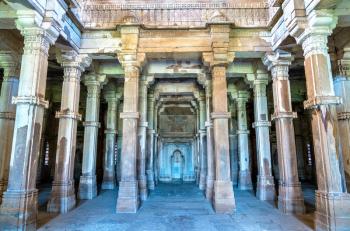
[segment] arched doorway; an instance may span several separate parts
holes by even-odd
[[[171,171],[172,181],[182,181],[183,177],[183,171],[184,159],[182,154],[181,151],[177,150],[175,150],[172,155],[171,158]]]

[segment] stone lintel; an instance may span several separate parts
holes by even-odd
[[[27,104],[34,105],[40,107],[42,107],[46,109],[49,107],[49,102],[44,99],[43,97],[37,96],[17,96],[12,98],[12,104]]]
[[[279,119],[288,118],[292,119],[297,118],[297,113],[295,112],[273,112],[275,113],[271,115],[271,119],[272,121],[275,120]]]
[[[337,105],[342,103],[342,101],[341,97],[333,96],[316,96],[312,98],[307,99],[309,100],[304,101],[304,109],[314,109],[322,105]]]
[[[269,121],[257,121],[253,123],[252,126],[253,128],[262,127],[269,127],[271,126],[271,122]]]
[[[78,113],[71,111],[60,111],[56,112],[55,118],[64,119],[71,119],[81,121],[82,117],[82,115]]]
[[[120,118],[125,119],[139,119],[140,115],[140,113],[138,112],[121,112],[120,114]]]

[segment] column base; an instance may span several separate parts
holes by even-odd
[[[140,199],[143,201],[147,200],[148,196],[147,182],[146,177],[147,176],[141,176],[143,177],[138,180],[140,193]]]
[[[256,193],[256,197],[260,200],[267,201],[274,201],[275,199],[275,189],[274,180],[272,176],[258,176],[257,187]]]
[[[102,182],[101,189],[106,190],[111,190],[116,188],[116,184],[114,176],[115,175],[111,176],[107,176],[105,174]]]
[[[79,198],[82,199],[92,199],[96,197],[97,195],[97,188],[96,179],[96,175],[90,176],[84,176],[84,175],[80,177],[79,190]]]
[[[216,212],[216,213],[220,213],[231,214],[234,212],[235,208],[235,202],[232,183],[231,181],[215,181],[214,186],[214,190],[213,205]]]
[[[0,181],[0,205],[2,202],[3,193],[6,191],[7,181],[6,182],[1,180]]]
[[[147,186],[149,190],[154,190],[155,188],[154,174],[151,170],[147,170],[146,172],[147,176]]]
[[[350,224],[350,194],[344,193],[330,193],[322,192],[317,190],[315,194],[316,194],[316,200],[315,223],[315,228],[317,231],[321,231],[325,230],[330,231],[344,231],[349,230]]]
[[[76,204],[75,191],[73,182],[56,182],[54,181],[52,186],[52,190],[50,199],[47,206],[47,210],[48,212],[59,213],[66,213],[76,206]]]
[[[247,171],[240,171],[239,174],[238,185],[238,189],[243,190],[251,190],[253,189],[251,177],[250,171],[246,170]]]
[[[0,208],[0,222],[2,230],[36,230],[37,210],[37,202],[38,192],[35,188],[35,190],[28,192],[8,191],[4,192],[3,196],[3,200],[2,204]]]
[[[300,183],[292,184],[288,185],[279,183],[278,208],[279,210],[284,213],[288,214],[292,213],[297,214],[301,214],[305,213],[305,210],[304,199]]]
[[[138,182],[136,181],[121,181],[119,184],[119,191],[117,201],[116,213],[136,213],[139,207],[139,203],[138,188]]]
[[[206,187],[205,196],[207,200],[212,201],[213,197],[214,185],[214,180],[207,179],[206,183]]]
[[[206,186],[206,175],[202,174],[200,175],[199,184],[199,189],[201,190],[205,190]]]

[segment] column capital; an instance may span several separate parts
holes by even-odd
[[[84,76],[84,80],[83,81],[84,83],[88,88],[89,91],[89,87],[97,86],[97,87],[101,88],[107,81],[106,75],[100,74],[91,73]]]
[[[295,112],[283,112],[275,111],[274,114],[271,115],[271,119],[272,121],[274,120],[286,118],[292,119],[297,118],[297,113]]]
[[[64,69],[64,77],[67,78],[80,78],[82,72],[84,72],[87,67],[91,64],[92,60],[90,56],[86,54],[80,54],[73,50],[68,50],[70,51],[63,51],[60,55],[56,56],[58,61]]]
[[[14,52],[6,51],[1,51],[0,54],[0,67],[4,69],[4,79],[7,79],[13,77],[18,79],[20,75],[21,59],[20,54]]]
[[[344,51],[343,58],[338,60],[338,70],[339,74],[340,75],[336,76],[335,81],[337,81],[337,79],[341,79],[346,80],[350,78],[350,47],[346,48],[344,48]]]
[[[62,111],[57,111],[55,115],[55,119],[56,118],[62,119],[61,118],[77,120],[81,121],[82,119],[82,115],[76,112],[68,110],[64,110]]]
[[[244,104],[244,105],[248,102],[249,98],[249,92],[247,91],[239,91],[237,92],[237,96],[236,100],[238,104]]]
[[[268,70],[271,71],[272,79],[275,80],[288,80],[289,73],[289,67],[294,59],[294,58],[291,54],[291,53],[281,50],[278,49],[276,52],[268,53],[262,58],[262,60],[265,66],[267,66]]]

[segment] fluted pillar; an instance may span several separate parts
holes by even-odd
[[[138,163],[138,178],[140,194],[140,199],[142,200],[146,200],[148,196],[147,180],[146,173],[146,160],[147,144],[147,130],[148,126],[147,117],[147,90],[148,92],[147,81],[145,80],[145,76],[144,75],[141,81],[140,80],[139,95],[139,103],[140,121],[138,125],[139,140]]]
[[[106,75],[91,74],[84,76],[84,84],[86,85],[87,89],[86,109],[84,127],[85,127],[84,134],[83,158],[82,165],[82,174],[80,178],[79,187],[79,199],[92,199],[97,196],[96,169],[97,144],[98,140],[98,130],[100,126],[99,118],[100,102],[100,97],[101,89],[106,79]]]
[[[56,212],[65,213],[74,207],[76,203],[74,178],[74,166],[76,142],[77,124],[81,117],[79,113],[80,81],[81,74],[88,65],[90,64],[91,60],[88,56],[78,54],[74,52],[68,52],[61,56],[63,60],[61,64],[64,69],[64,79],[62,87],[61,110],[56,113],[56,118],[59,118],[59,122],[57,146],[55,168],[55,172],[50,199],[47,206],[47,210],[50,212]]]
[[[253,84],[254,90],[254,113],[255,121],[253,125],[255,129],[256,135],[257,161],[258,169],[257,185],[256,194],[257,198],[261,200],[275,200],[275,192],[274,179],[272,175],[271,166],[270,136],[269,130],[270,124],[268,120],[267,98],[266,93],[267,75],[262,75],[262,79],[256,79]]]
[[[148,126],[147,131],[147,154],[146,158],[147,162],[146,161],[147,167],[146,165],[147,185],[148,189],[153,190],[155,189],[154,163],[155,163],[154,159],[154,155],[155,147],[154,149],[155,143],[155,135],[154,118],[155,114],[154,113],[155,103],[154,94],[148,94],[147,111]]]
[[[348,193],[350,190],[350,130],[350,71],[350,48],[344,48],[344,54],[342,59],[338,60],[339,74],[335,77],[334,82],[335,95],[340,97],[343,99],[343,103],[337,106],[337,113],[339,132],[342,153],[343,159],[343,164],[345,172],[345,177]]]
[[[228,129],[228,120],[230,116],[227,109],[227,91],[226,70],[226,66],[212,66],[212,93],[213,111],[211,114],[213,121],[214,145],[215,171],[214,193],[213,202],[216,212],[225,213],[232,213],[235,208],[235,202],[232,183],[231,179],[230,168],[229,138]]]
[[[2,229],[9,230],[36,230],[37,204],[37,199],[38,191],[36,188],[36,179],[38,158],[42,128],[44,109],[48,107],[48,103],[45,99],[46,82],[48,63],[48,52],[50,45],[54,43],[58,36],[58,31],[52,28],[48,29],[43,29],[35,26],[29,27],[28,23],[25,19],[22,25],[22,17],[17,22],[17,26],[19,27],[24,38],[24,52],[22,57],[18,96],[14,98],[12,102],[16,105],[16,112],[15,125],[11,153],[10,167],[7,190],[4,192],[2,204],[0,210],[0,222]]]
[[[8,54],[0,54],[0,65],[4,70],[3,80],[1,85],[0,108],[0,132],[1,136],[0,143],[0,205],[2,200],[2,194],[6,189],[8,181],[11,153],[12,142],[14,129],[16,106],[12,102],[13,97],[17,96],[18,92],[19,74],[20,60],[12,60],[18,57],[13,57]]]
[[[251,170],[250,163],[249,140],[249,132],[247,124],[247,119],[246,104],[250,94],[246,91],[239,91],[238,96],[236,100],[237,106],[237,110],[238,130],[237,128],[238,140],[239,171],[238,178],[238,188],[242,190],[252,190]]]
[[[305,209],[304,204],[304,200],[300,182],[299,183],[296,148],[293,120],[297,115],[292,111],[291,96],[289,78],[289,66],[292,60],[290,53],[279,50],[272,54],[265,55],[264,62],[271,71],[273,83],[274,113],[271,118],[275,121],[279,167],[279,184],[278,209],[285,213],[304,213]]]
[[[134,213],[138,210],[139,204],[139,189],[137,177],[137,164],[138,142],[138,129],[139,109],[139,67],[129,64],[124,67],[125,76],[124,89],[124,108],[120,116],[123,120],[123,137],[121,159],[121,180],[119,185],[119,189],[117,203],[117,213]]]
[[[199,99],[199,143],[200,163],[200,168],[199,185],[199,189],[203,191],[206,187],[207,167],[207,157],[206,136],[206,131],[205,127],[206,115],[206,99],[205,94],[200,94]]]
[[[341,151],[338,146],[339,142],[338,124],[336,107],[341,101],[339,97],[335,96],[331,70],[330,58],[328,52],[327,39],[335,25],[336,20],[332,14],[325,14],[319,15],[316,11],[309,14],[309,29],[304,32],[297,40],[302,46],[304,53],[305,60],[304,62],[307,92],[307,99],[304,103],[304,108],[312,110],[312,117],[311,122],[315,156],[317,180],[318,188],[316,192],[316,214],[315,218],[316,230],[347,230],[350,225],[350,196],[346,191],[343,179],[343,170],[340,165],[341,155]]]
[[[119,100],[119,97],[117,96],[116,89],[111,88],[104,92],[104,97],[107,102],[108,106],[107,113],[107,121],[105,133],[105,147],[103,173],[103,179],[101,187],[103,189],[114,189],[116,186],[115,162],[115,147],[118,129],[117,131],[117,108]]]

